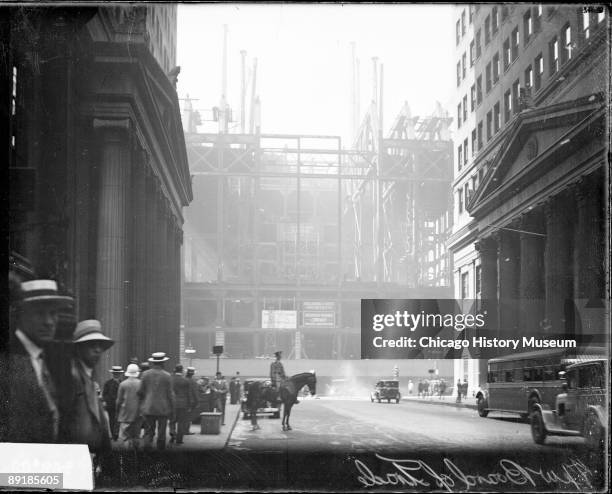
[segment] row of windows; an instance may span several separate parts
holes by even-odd
[[[524,382],[547,381],[558,380],[558,373],[563,370],[563,366],[545,366],[547,367],[531,368],[522,368],[502,370],[489,371],[488,376],[488,383],[503,382]]]
[[[482,181],[484,174],[485,168],[480,168],[477,173],[473,174],[471,178],[465,182],[465,184],[456,191],[457,203],[457,209],[459,216],[463,213],[470,199],[471,195],[475,192]]]
[[[518,78],[504,94],[504,109],[505,121],[508,122],[514,114],[518,113],[533,94],[541,89],[544,76],[544,55],[540,53],[534,59],[533,64],[529,64],[524,71],[524,85],[522,90]],[[549,43],[549,75],[553,76],[560,68],[564,64],[571,60],[575,46],[573,39],[571,25],[566,23],[560,33],[552,38]],[[500,58],[497,51],[485,68],[485,89],[486,95],[490,92],[500,79]],[[504,44],[504,66],[506,70],[518,55],[519,36],[517,27],[513,32],[511,46],[508,39]],[[478,75],[475,83],[470,90],[470,112],[473,112],[483,99],[482,84],[482,75]],[[487,141],[499,130],[501,123],[498,109],[494,108],[487,115]],[[457,108],[457,127],[460,128],[462,123],[467,119],[467,95],[464,95]],[[583,20],[584,38],[588,39],[594,19],[593,15],[585,14]],[[603,21],[602,14],[597,14],[597,24]]]
[[[465,36],[467,30],[466,21],[466,11],[464,8],[460,17],[456,22],[456,44],[459,44],[463,36]],[[469,5],[468,10],[468,21],[471,26],[473,20],[473,16],[475,12],[480,8]]]

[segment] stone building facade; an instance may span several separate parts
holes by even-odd
[[[165,351],[178,362],[180,313],[180,279],[183,209],[193,199],[176,89],[176,71],[167,71],[175,58],[175,46],[160,49],[163,31],[176,29],[176,6],[149,7],[21,7],[8,8],[9,22],[4,32],[9,46],[2,80],[9,98],[4,101],[10,117],[4,140],[8,145],[10,189],[9,219],[10,249],[13,260],[27,259],[36,276],[56,279],[64,292],[74,295],[76,301],[72,322],[90,318],[100,319],[107,334],[117,342],[104,356],[102,370],[112,365],[125,365],[132,355],[143,359],[154,351]],[[70,337],[71,324],[63,328],[62,337]],[[174,21],[161,22],[171,9]],[[165,37],[176,39],[175,31]]]
[[[465,205],[471,219],[463,231],[456,231],[449,244],[454,256],[454,269],[459,273],[468,272],[474,281],[473,297],[490,304],[490,327],[505,335],[589,335],[603,331],[602,313],[589,320],[589,301],[600,300],[609,295],[606,239],[608,235],[606,205],[609,175],[607,130],[609,59],[609,20],[606,9],[585,9],[576,6],[500,5],[464,6],[472,12],[474,36],[482,38],[473,44],[483,46],[473,66],[476,81],[481,80],[482,93],[475,108],[476,149],[473,164],[478,180]],[[468,378],[473,388],[486,380],[486,362],[469,353],[464,360],[472,360],[469,375],[463,362],[456,364],[455,377]],[[473,269],[461,262],[466,248],[474,253]],[[461,284],[455,291],[461,299]]]

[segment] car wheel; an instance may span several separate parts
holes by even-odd
[[[396,398],[396,404],[399,404],[400,400],[399,398]]]
[[[391,399],[389,398],[387,398],[387,402],[390,403]]]
[[[533,439],[536,444],[544,444],[547,435],[547,431],[543,419],[542,414],[540,410],[536,409],[531,414],[531,431]]]
[[[528,413],[525,417],[525,414],[521,414],[521,416],[527,419],[534,413],[536,409],[535,406],[536,405],[540,403],[539,399],[537,397],[533,397],[529,399],[528,404]]]
[[[479,396],[477,402],[477,408],[479,416],[484,418],[487,417],[489,412],[486,408],[487,403],[486,402],[485,398],[483,396]]]
[[[584,435],[588,449],[597,451],[603,449],[604,433],[604,429],[595,413],[589,413],[585,420]]]

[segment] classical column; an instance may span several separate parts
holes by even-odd
[[[503,336],[510,338],[517,334],[518,326],[518,304],[519,278],[520,272],[518,258],[519,251],[518,236],[515,232],[505,230],[501,230],[498,236],[499,240],[498,245],[498,285],[499,307],[499,326]]]
[[[487,331],[487,334],[492,336],[497,333],[498,328],[497,309],[498,286],[497,259],[497,240],[492,237],[488,237],[479,241],[475,245],[476,249],[479,253],[481,261],[481,293],[482,309],[486,314],[487,325],[483,329]]]
[[[573,218],[572,211],[568,202],[574,203],[564,193],[550,199],[545,206],[546,222],[545,273],[545,310],[546,320],[544,326],[544,332],[561,334],[565,332],[565,308],[566,300],[572,299],[573,291],[572,246],[571,229]]]
[[[100,137],[99,187],[96,279],[96,316],[101,322],[105,333],[116,342],[103,356],[101,360],[102,367],[107,369],[112,365],[122,365],[126,360],[127,337],[126,332],[125,310],[127,291],[124,281],[127,274],[127,228],[126,215],[128,204],[129,171],[131,158],[129,144],[129,120],[108,120],[94,119],[93,125]]]
[[[520,277],[519,290],[520,306],[519,317],[521,330],[527,334],[538,334],[540,330],[540,323],[544,318],[544,228],[544,219],[541,211],[534,211],[524,215],[521,219],[520,248]]]
[[[145,345],[147,326],[146,320],[147,302],[146,298],[147,282],[147,259],[146,255],[147,229],[146,217],[147,203],[146,168],[149,164],[146,152],[140,149],[134,153],[138,162],[132,168],[132,197],[131,226],[131,312],[130,323],[131,343],[129,351],[129,357],[136,356],[140,359],[146,358]]]
[[[151,353],[157,351],[156,329],[157,319],[157,305],[156,296],[157,274],[157,258],[156,254],[157,250],[155,239],[157,228],[157,207],[158,209],[156,186],[156,179],[152,172],[147,167],[146,188],[146,243],[144,252],[146,268],[145,278],[146,282],[145,309],[145,331],[146,333],[143,359],[149,357]]]
[[[576,240],[577,274],[577,298],[590,299],[604,298],[604,291],[605,273],[604,269],[605,213],[603,206],[603,178],[595,173],[581,179],[574,190],[577,202],[577,236]]]
[[[157,198],[159,205],[157,220],[157,228],[154,241],[157,248],[157,270],[156,297],[158,312],[156,330],[156,339],[160,346],[158,351],[169,352],[167,345],[168,319],[168,261],[167,228],[168,216],[166,200],[161,190],[158,190]]]

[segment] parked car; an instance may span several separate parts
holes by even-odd
[[[387,400],[387,403],[394,399],[396,403],[399,403],[401,396],[399,389],[399,382],[396,380],[381,380],[376,383],[375,388],[370,397],[372,402],[376,401],[380,403],[382,399],[383,400]]]
[[[597,359],[569,365],[562,374],[562,392],[556,396],[555,410],[551,410],[546,405],[536,404],[531,417],[531,430],[534,441],[538,444],[543,444],[548,435],[572,436],[581,436],[585,438],[588,448],[603,451],[605,441],[607,437],[608,415],[607,406],[606,359]]]
[[[250,412],[247,407],[247,403],[249,390],[249,386],[253,381],[258,381],[264,384],[263,388],[264,392],[257,407],[257,415],[269,415],[273,418],[280,418],[280,406],[275,397],[274,391],[271,388],[270,378],[258,377],[256,378],[245,379],[243,388],[244,392],[241,401],[241,411],[243,415],[243,419],[250,419]]]

